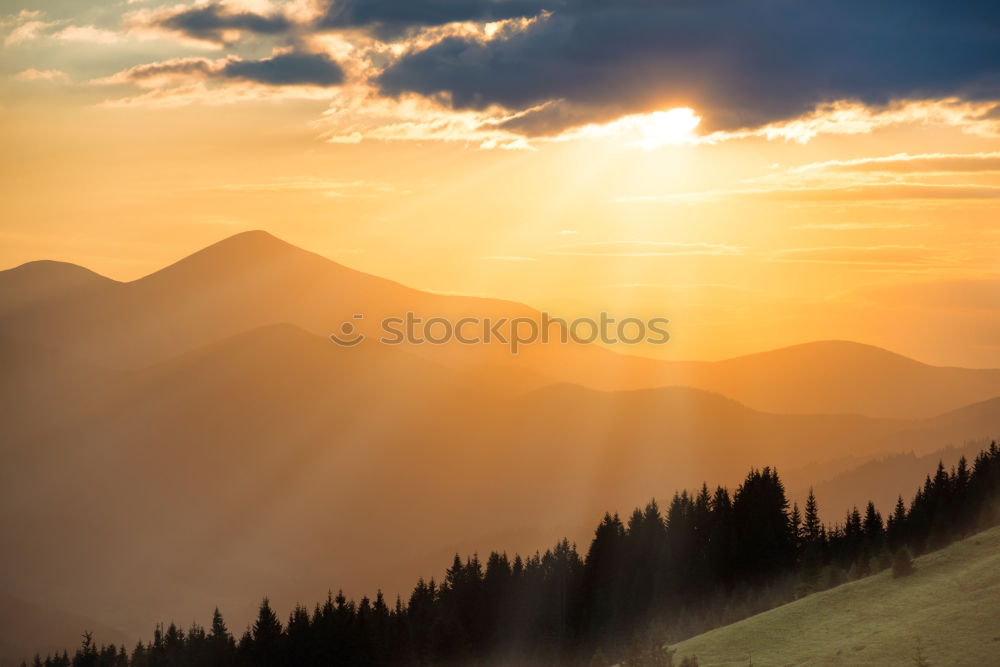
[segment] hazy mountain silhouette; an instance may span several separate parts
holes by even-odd
[[[2,570],[20,575],[3,586],[23,598],[94,617],[113,627],[141,630],[165,614],[184,620],[221,603],[235,622],[249,617],[247,590],[266,591],[278,604],[290,604],[318,589],[341,586],[353,593],[382,587],[391,593],[440,567],[442,551],[536,548],[540,535],[565,534],[584,541],[590,525],[603,510],[628,507],[710,479],[736,481],[748,465],[773,464],[787,470],[848,455],[868,457],[904,443],[907,448],[939,447],[943,428],[957,440],[1000,432],[1000,411],[970,410],[926,421],[881,419],[850,415],[782,415],[758,412],[718,394],[680,387],[608,393],[563,383],[520,394],[454,373],[449,367],[396,348],[374,344],[344,349],[291,325],[272,325],[238,335],[141,370],[104,373],[89,393],[79,380],[52,388],[42,400],[32,392],[9,392],[0,412],[7,429],[0,501],[19,511],[3,516],[2,531],[19,548],[0,555]],[[87,374],[76,363],[66,371],[67,378]],[[11,418],[25,412],[37,415],[33,421]]]
[[[19,308],[37,291],[23,276],[47,271],[56,274],[38,279],[47,285],[59,285],[68,265],[47,262],[47,267],[28,265],[0,273],[0,320],[9,335],[65,348],[85,360],[112,367],[142,368],[190,350],[264,325],[289,323],[325,337],[358,312],[366,316],[358,325],[371,333],[384,315],[411,312],[455,318],[465,315],[513,315],[532,312],[527,308],[510,302],[430,294],[348,268],[259,231],[237,234],[138,280],[122,283],[106,280],[89,290],[73,290],[72,299],[52,299],[32,309]]]
[[[251,329],[272,324],[288,323],[325,337],[346,321],[357,323],[362,331],[375,335],[380,318],[412,311],[422,316],[537,317],[538,312],[514,302],[426,293],[343,266],[279,240],[264,232],[246,232],[223,240],[144,278],[124,283],[104,279],[76,266],[40,261],[0,273],[0,325],[8,338],[28,340],[106,367],[138,369]],[[413,353],[432,358],[474,377],[493,375],[501,365],[509,368],[503,375],[517,387],[532,389],[548,382],[567,381],[606,391],[682,384],[717,392],[764,411],[791,413],[855,413],[873,416],[920,417],[944,412],[1000,395],[1000,371],[932,367],[872,346],[829,340],[716,362],[669,362],[618,353],[593,345],[532,345],[515,357],[501,345],[412,345]],[[351,320],[356,312],[366,315],[362,321]]]
[[[862,507],[870,499],[880,508],[890,508],[899,496],[908,504],[915,489],[920,487],[929,473],[941,462],[949,469],[957,465],[960,458],[965,456],[970,465],[978,453],[989,446],[989,440],[973,440],[959,445],[952,445],[927,453],[920,454],[910,451],[883,456],[861,463],[856,462],[844,471],[826,478],[813,478],[800,488],[790,489],[790,497],[797,500],[803,507],[810,485],[817,497],[825,499],[820,511],[823,520],[831,523],[842,522],[845,509],[855,506]],[[994,416],[1000,409],[1000,400],[991,405]],[[795,477],[801,479],[807,476],[804,471],[796,471]]]
[[[836,412],[898,417],[923,417],[956,409],[969,404],[1000,395],[1000,371],[931,366],[873,346],[845,341],[821,341],[715,362],[679,362],[672,364],[672,376],[677,383],[711,389],[762,410],[799,413]]]
[[[97,291],[115,285],[116,281],[111,280],[82,267],[69,263],[46,260],[40,260],[27,263],[0,273],[0,308],[6,315],[15,312],[20,308],[45,306],[57,301],[84,296],[89,292]]]
[[[923,452],[1000,433],[1000,371],[934,368],[876,348],[849,343],[815,343],[718,362],[662,362],[585,345],[532,346],[514,358],[499,345],[386,346],[369,341],[352,348],[337,347],[325,337],[358,312],[370,328],[382,316],[410,311],[447,317],[533,315],[528,307],[505,301],[428,294],[344,267],[257,231],[224,240],[145,278],[120,284],[69,264],[39,261],[0,273],[0,354],[6,370],[0,379],[0,508],[0,530],[15,548],[0,551],[1,591],[49,608],[87,616],[127,632],[142,632],[166,615],[184,624],[218,603],[237,626],[252,615],[251,600],[265,592],[282,608],[330,586],[359,594],[382,586],[390,596],[420,575],[433,574],[450,551],[532,550],[553,534],[584,540],[597,517],[607,509],[626,509],[708,480],[737,482],[748,466],[774,465],[793,474],[785,476],[795,489],[880,455],[909,450]]]

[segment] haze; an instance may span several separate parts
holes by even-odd
[[[159,621],[205,622],[216,605],[238,633],[267,594],[281,616],[332,591],[405,599],[418,577],[439,577],[454,553],[536,552],[565,536],[585,548],[600,517],[708,484],[736,486],[750,468],[777,467],[793,502],[815,489],[822,520],[834,525],[851,506],[873,500],[886,517],[899,494],[912,494],[935,464],[975,455],[1000,433],[1000,47],[997,3],[850,0],[699,3],[639,0],[405,0],[200,0],[179,5],[152,0],[14,2],[0,8],[0,531],[13,548],[0,549],[0,662],[78,644],[82,629],[131,646]],[[407,313],[439,317],[666,318],[670,341],[658,345],[532,344],[513,354],[503,344],[381,345],[370,336],[382,318]],[[356,347],[338,346],[329,337],[361,313],[367,339]]]

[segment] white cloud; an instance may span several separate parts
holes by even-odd
[[[96,44],[112,44],[122,41],[125,37],[120,33],[98,28],[92,25],[86,25],[82,26],[69,26],[52,34],[52,38],[62,41],[69,41],[84,42]]]
[[[998,107],[997,102],[967,102],[954,97],[937,100],[901,100],[881,108],[866,106],[860,103],[843,100],[818,106],[814,111],[792,120],[773,123],[756,129],[713,133],[700,138],[700,142],[711,143],[749,138],[779,139],[801,143],[806,143],[820,134],[846,135],[870,133],[877,129],[904,124],[922,124],[954,126],[973,134],[996,136],[1000,133],[1000,124],[997,119],[989,118],[988,113]]]
[[[60,70],[40,70],[32,68],[19,73],[14,77],[20,80],[31,81],[68,82],[70,77],[67,73]]]
[[[0,28],[10,29],[4,38],[4,47],[12,46],[37,39],[43,32],[56,25],[56,22],[41,21],[42,12],[37,10],[22,10],[18,13],[0,18]]]
[[[483,149],[532,149],[532,145],[520,135],[501,130],[496,127],[506,116],[502,110],[494,109],[483,111],[454,111],[432,100],[414,95],[392,99],[379,96],[374,89],[366,85],[348,85],[333,92],[332,102],[316,125],[322,129],[324,140],[333,143],[358,143],[364,140],[387,141],[430,141],[459,142],[477,146]]]

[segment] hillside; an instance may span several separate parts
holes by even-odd
[[[702,667],[752,664],[756,666],[783,665],[913,665],[918,647],[928,665],[995,665],[1000,651],[1000,629],[995,621],[1000,599],[1000,526],[915,560],[916,572],[905,579],[893,579],[889,571],[825,591],[684,641],[676,646],[678,656],[696,655]]]
[[[455,551],[482,553],[498,547],[527,552],[557,534],[587,541],[590,524],[607,509],[622,511],[710,479],[733,486],[749,466],[776,465],[783,471],[848,455],[863,458],[882,453],[903,429],[910,447],[919,449],[931,442],[918,422],[845,415],[784,415],[759,412],[719,395],[683,386],[609,393],[561,383],[513,397],[492,383],[465,378],[406,349],[367,344],[344,349],[294,326],[272,325],[244,333],[139,371],[99,374],[52,354],[44,378],[33,368],[12,367],[0,412],[9,438],[0,448],[0,501],[23,510],[3,517],[0,527],[22,547],[0,557],[4,569],[21,573],[9,592],[137,633],[156,620],[139,612],[105,612],[139,605],[189,619],[215,604],[253,605],[242,593],[249,587],[264,588],[276,603],[286,604],[333,585],[355,595],[376,589],[405,590],[417,575],[435,571]],[[990,422],[951,420],[950,438],[975,438],[1000,431],[1000,412]],[[245,621],[253,608],[226,606],[234,621]],[[789,475],[791,489],[820,479]],[[171,575],[160,579],[143,576],[151,565]],[[215,549],[213,561],[198,562],[196,554]],[[102,557],[109,544],[115,544],[116,560]],[[58,547],[68,540],[76,546],[72,552]],[[821,507],[835,507],[821,495]]]

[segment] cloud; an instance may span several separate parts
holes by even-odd
[[[863,173],[874,172],[900,174],[919,173],[959,173],[992,172],[1000,171],[1000,152],[984,152],[982,153],[960,154],[939,153],[910,155],[903,153],[890,156],[827,161],[805,165],[795,168],[791,172],[827,171],[838,172],[858,172]]]
[[[1000,23],[1000,5],[990,0],[971,0],[958,6],[939,0],[888,0],[879,4],[857,0],[777,0],[765,3],[754,0],[721,0],[713,2],[558,0],[533,7],[531,2],[447,1],[384,2],[339,2],[331,25],[424,25],[449,20],[473,20],[551,10],[551,15],[503,39],[484,42],[454,37],[407,55],[389,65],[375,81],[388,96],[409,93],[447,98],[453,108],[478,110],[497,105],[510,110],[531,111],[510,123],[524,134],[554,134],[572,126],[673,107],[693,107],[703,118],[705,131],[755,128],[805,115],[821,104],[846,99],[877,107],[901,99],[919,100],[952,97],[973,101],[1000,99],[1000,43],[992,29]]]
[[[91,25],[85,25],[83,26],[69,26],[59,31],[52,34],[52,38],[64,41],[73,41],[100,44],[112,44],[120,41],[124,38],[122,34],[112,31],[101,29]]]
[[[208,77],[213,75],[221,69],[228,60],[224,59],[217,61],[204,58],[177,58],[153,63],[138,65],[109,76],[93,81],[99,84],[111,84],[132,83],[143,85],[165,79],[193,77]]]
[[[924,200],[991,200],[1000,198],[1000,186],[972,184],[893,183],[854,184],[834,187],[820,186],[753,188],[620,197],[613,200],[619,203],[696,203],[732,199],[793,202],[852,202]]]
[[[151,7],[125,12],[120,31],[44,22],[38,11],[3,18],[8,43],[44,37],[97,43],[166,37],[190,47],[225,49],[240,46],[223,68],[197,65],[184,89],[152,91],[110,103],[207,102],[195,81],[244,81],[269,86],[342,87],[347,78],[372,110],[333,118],[351,103],[340,97],[323,120],[329,141],[396,140],[464,141],[485,148],[532,148],[551,140],[609,139],[653,149],[666,144],[711,143],[751,137],[805,141],[821,133],[855,134],[898,123],[942,123],[1000,137],[1000,79],[993,64],[1000,61],[1000,45],[984,28],[1000,16],[993,4],[975,0],[956,10],[938,0],[892,0],[874,5],[856,0],[772,0],[718,0],[711,3],[679,0],[294,0],[198,0],[194,4]],[[245,55],[262,46],[255,36],[272,38],[268,43],[288,52],[253,61]],[[903,12],[908,17],[907,30],[895,17]],[[227,94],[225,100],[256,99]]]
[[[895,200],[988,200],[1000,198],[1000,186],[971,184],[963,185],[932,184],[926,183],[890,183],[888,184],[869,184],[824,188],[825,187],[777,189],[742,193],[746,198],[780,201],[872,201]]]
[[[507,116],[489,111],[454,111],[433,100],[409,94],[396,99],[382,97],[365,84],[349,84],[335,90],[332,101],[319,124],[324,128],[323,137],[327,142],[355,144],[365,140],[384,141],[426,141],[459,142],[487,149],[528,150],[533,148],[523,137],[497,128],[497,124]]]
[[[22,10],[16,14],[0,17],[0,28],[10,29],[4,37],[4,46],[8,47],[36,39],[45,31],[55,26],[56,22],[41,21],[42,12],[35,10]]]
[[[950,251],[922,246],[890,245],[876,246],[835,246],[781,249],[775,252],[770,256],[771,261],[834,264],[909,267],[928,267],[949,263],[954,259]]]
[[[17,74],[15,78],[20,80],[31,81],[66,82],[70,81],[67,73],[60,70],[40,70],[32,68]]]
[[[940,99],[922,100],[898,100],[884,105],[870,106],[856,101],[844,100],[821,104],[806,114],[787,120],[776,121],[756,128],[731,131],[716,131],[699,138],[699,142],[710,144],[739,139],[758,138],[806,143],[820,134],[845,135],[867,134],[881,128],[908,124],[956,126],[966,133],[995,137],[1000,127],[991,112],[999,107],[996,101],[967,101],[954,97]]]
[[[444,26],[450,23],[469,22],[481,23],[533,17],[543,13],[549,5],[563,5],[563,0],[548,2],[535,0],[334,0],[319,23],[319,28],[366,28],[381,39],[390,39],[416,28]]]
[[[148,18],[148,25],[181,34],[192,39],[218,44],[226,44],[234,41],[244,32],[267,35],[279,35],[289,32],[295,23],[281,13],[262,14],[251,11],[235,9],[219,4],[209,4],[157,12]]]
[[[327,55],[318,53],[300,53],[290,52],[259,60],[231,60],[222,70],[222,76],[246,80],[274,86],[296,85],[336,86],[344,82],[344,74],[342,68]]]
[[[611,241],[569,245],[544,250],[545,254],[570,256],[611,257],[651,257],[699,255],[721,256],[742,254],[743,248],[734,245],[699,242],[664,242],[656,241],[616,242]]]
[[[635,114],[623,116],[613,121],[602,124],[588,124],[563,132],[555,137],[555,140],[566,141],[581,139],[598,139],[610,137],[650,150],[667,145],[689,144],[697,141],[694,131],[701,119],[692,109],[683,107],[665,111],[656,111],[645,114]],[[515,122],[520,119],[516,118],[500,125],[506,129],[517,129]]]
[[[910,228],[917,227],[925,227],[928,223],[890,222],[821,222],[817,223],[808,223],[792,226],[791,229],[800,230],[820,230],[843,231],[872,230],[889,230]]]
[[[180,58],[136,66],[96,82],[108,84],[132,83],[152,88],[192,78],[206,80],[238,80],[270,86],[290,86],[303,85],[323,87],[337,86],[344,82],[344,74],[342,68],[326,54],[289,52],[258,60],[245,60],[234,57],[213,60],[205,58]]]
[[[94,25],[69,25],[56,30],[60,26],[65,25],[66,21],[44,21],[42,12],[23,10],[17,14],[0,18],[0,27],[13,27],[4,40],[4,45],[9,46],[42,38],[58,40],[64,42],[85,42],[99,44],[109,44],[123,41],[124,34],[95,27]]]

